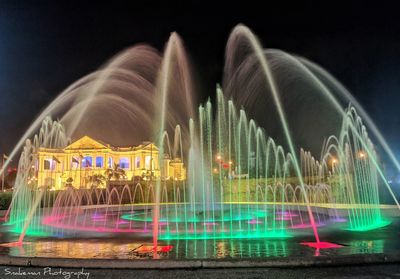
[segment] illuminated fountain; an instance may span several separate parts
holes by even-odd
[[[101,69],[77,81],[57,97],[34,122],[12,152],[12,157],[23,147],[24,141],[39,129],[33,141],[26,141],[19,163],[16,187],[11,205],[6,217],[10,229],[20,235],[17,244],[21,244],[25,235],[74,236],[89,232],[116,238],[121,234],[143,238],[152,238],[154,248],[159,240],[188,239],[287,238],[296,235],[313,235],[315,242],[306,243],[315,248],[336,248],[341,246],[320,240],[318,231],[320,227],[358,231],[372,230],[389,224],[382,214],[379,198],[379,186],[385,185],[398,205],[381,169],[375,148],[369,137],[363,119],[396,166],[400,166],[374,124],[348,92],[322,69],[308,61],[277,50],[264,50],[254,35],[245,27],[240,25],[233,30],[227,45],[225,72],[223,88],[217,87],[216,103],[213,107],[210,100],[196,110],[190,68],[181,40],[176,34],[172,34],[162,57],[154,50],[145,46],[137,46],[122,52]],[[70,140],[86,134],[120,146],[151,138],[159,148],[159,163],[166,156],[181,159],[188,169],[187,180],[181,181],[159,179],[125,184],[118,188],[92,189],[76,189],[69,187],[56,195],[41,185],[33,187],[35,154],[38,148],[65,148]],[[315,119],[315,104],[322,107]],[[52,121],[48,116],[59,117],[60,121]],[[308,128],[301,123],[303,115]],[[320,158],[314,157],[315,152],[320,152]],[[297,132],[309,129],[304,135]],[[159,165],[161,173],[165,166]]]

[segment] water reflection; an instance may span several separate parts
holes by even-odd
[[[286,240],[259,240],[255,241],[247,240],[200,240],[196,241],[190,240],[182,240],[168,243],[174,245],[174,255],[168,255],[168,258],[177,258],[194,259],[211,258],[220,259],[224,258],[263,257],[284,257],[289,255],[287,248],[288,244]]]
[[[381,229],[363,233],[348,232],[344,231],[340,234],[327,230],[321,230],[323,239],[343,245],[343,248],[331,249],[322,249],[316,252],[314,248],[303,246],[298,243],[308,240],[306,235],[282,239],[231,239],[221,240],[217,239],[177,240],[159,241],[163,247],[172,246],[172,249],[159,249],[159,258],[166,259],[218,259],[253,258],[286,257],[291,256],[304,257],[380,253],[391,253],[399,251],[400,245],[398,238],[399,227],[397,222],[389,226]],[[120,239],[107,237],[99,238],[89,238],[91,237],[67,239],[28,237],[25,244],[19,247],[0,247],[0,254],[15,256],[69,258],[92,258],[115,259],[153,259],[152,250],[139,248],[152,246],[151,239],[139,238],[129,234],[130,237]],[[3,243],[12,239],[15,235],[4,232],[0,237]]]
[[[46,241],[40,240],[39,241],[27,243],[27,244],[20,247],[12,247],[9,251],[9,255],[14,256],[26,256],[47,257],[70,258],[129,258],[129,253],[141,246],[143,242],[133,243],[126,243],[110,242],[106,240],[99,241],[75,240],[70,241],[68,240],[56,240],[54,241],[50,240]]]
[[[385,241],[381,239],[377,240],[359,241],[352,241],[351,244],[351,254],[358,254],[377,253],[383,253],[384,251],[384,247]]]

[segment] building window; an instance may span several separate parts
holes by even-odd
[[[151,166],[150,168],[151,163],[152,159],[151,161],[151,156],[145,156],[145,169],[150,170]]]
[[[125,157],[121,158],[120,159],[119,164],[120,168],[124,169],[128,169],[129,167],[129,159]]]
[[[104,158],[102,157],[96,157],[96,168],[103,168],[104,166]]]
[[[84,156],[86,157],[83,157],[82,162],[82,168],[88,168],[92,167],[92,157],[88,156]]]
[[[136,168],[140,168],[140,164],[141,160],[140,156],[137,156],[135,159],[135,166]]]
[[[78,157],[72,157],[71,168],[72,169],[77,169],[79,165],[79,161]]]
[[[44,162],[44,170],[54,170],[55,168],[55,161],[52,159],[45,159]]]
[[[113,161],[112,157],[109,157],[108,160],[108,168],[113,168]]]
[[[140,168],[140,163],[141,159],[139,156],[135,158],[135,166],[136,168]]]

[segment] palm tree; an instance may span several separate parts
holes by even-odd
[[[119,164],[114,164],[114,166],[113,168],[109,168],[105,171],[105,175],[109,181],[112,180],[117,180],[115,181],[122,180],[126,179],[126,175],[125,171],[121,168],[120,168]]]

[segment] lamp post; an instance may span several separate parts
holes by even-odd
[[[3,154],[2,159],[2,166],[3,170],[2,175],[2,189],[1,187],[2,192],[4,191],[4,187],[5,177],[4,173],[5,171],[4,167],[5,161],[5,154]]]
[[[2,176],[2,185],[1,189],[3,193],[4,192],[5,176],[5,171],[4,167],[5,163],[5,160],[7,160],[10,158],[5,154],[3,154],[2,157],[2,164],[1,168],[3,169]]]
[[[335,169],[335,164],[337,163],[337,159],[336,158],[332,158],[332,162],[331,160],[332,164],[332,175],[334,173]]]

